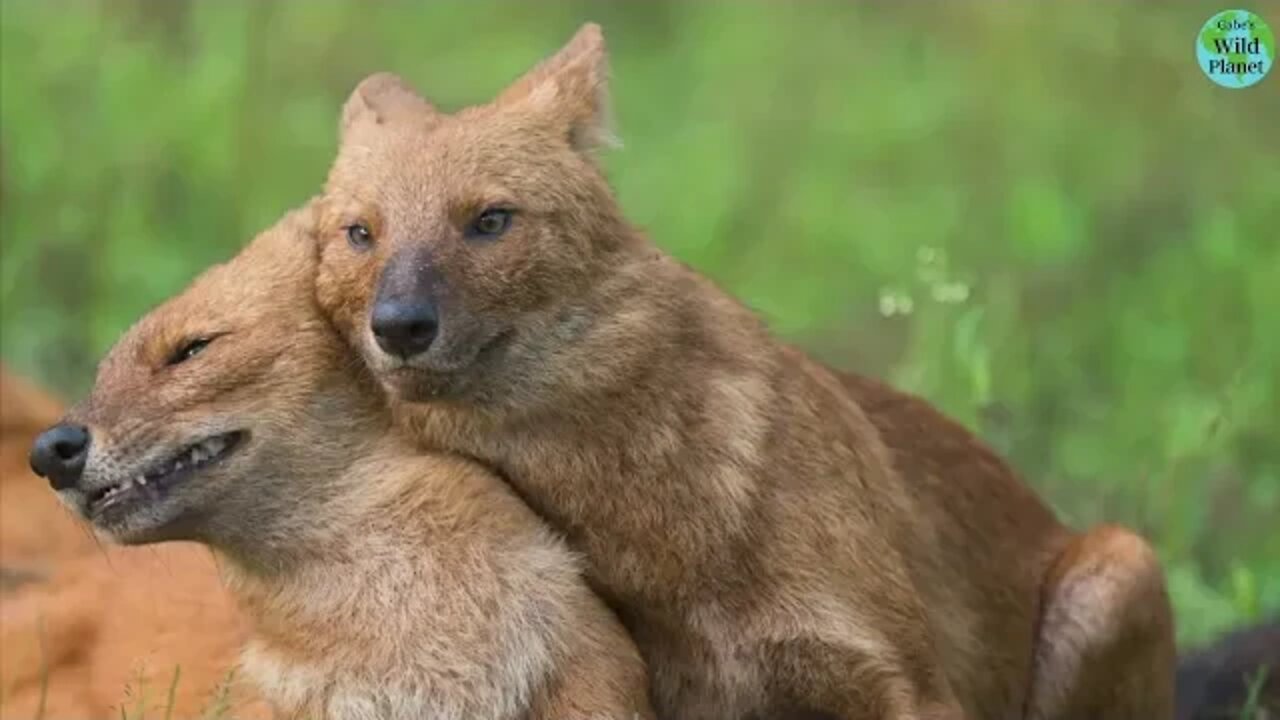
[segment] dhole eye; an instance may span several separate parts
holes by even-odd
[[[512,210],[501,208],[490,208],[485,210],[473,220],[466,230],[467,236],[478,238],[493,238],[501,235],[509,228],[512,221],[513,214]]]
[[[346,227],[346,233],[347,239],[351,247],[359,251],[364,251],[369,249],[373,242],[372,234],[368,226],[363,223],[355,223]]]
[[[166,364],[172,366],[180,364],[192,358],[204,350],[212,341],[213,337],[201,337],[189,341],[180,346],[169,358]]]

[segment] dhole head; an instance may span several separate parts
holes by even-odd
[[[350,436],[359,409],[341,404],[341,394],[352,382],[334,378],[352,363],[339,352],[345,347],[314,304],[315,243],[308,234],[314,223],[304,212],[287,217],[230,261],[207,271],[182,293],[164,303],[138,321],[105,356],[89,396],[35,442],[31,455],[32,468],[49,479],[65,504],[109,538],[127,544],[177,539],[200,540],[214,545],[245,541],[279,527],[302,497],[317,490],[289,480],[330,459]]]
[[[386,386],[410,400],[499,394],[504,378],[519,377],[554,347],[552,336],[575,332],[582,322],[569,310],[625,236],[613,197],[592,155],[605,136],[605,50],[599,26],[585,25],[566,46],[501,93],[494,101],[450,114],[438,110],[394,76],[380,73],[361,81],[343,108],[340,148],[326,186],[318,235],[322,253],[317,288],[319,301]]]

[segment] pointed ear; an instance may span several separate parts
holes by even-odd
[[[353,91],[343,107],[341,123],[341,133],[344,138],[355,129],[397,121],[418,119],[429,120],[437,114],[436,109],[412,89],[407,83],[397,76],[389,73],[377,73],[362,80]]]
[[[581,151],[590,151],[602,145],[617,145],[612,135],[611,118],[608,95],[607,56],[603,35],[599,24],[587,23],[581,27],[569,42],[554,55],[540,63],[501,93],[496,100],[497,104],[530,109],[547,117],[566,133],[572,146]]]

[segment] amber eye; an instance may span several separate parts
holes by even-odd
[[[367,250],[372,246],[373,240],[372,234],[367,225],[363,223],[355,223],[345,227],[347,239],[351,247],[359,251],[363,251]]]
[[[502,208],[489,208],[476,217],[468,227],[466,233],[469,237],[490,239],[500,236],[511,226],[513,211]]]
[[[166,363],[169,367],[180,364],[194,357],[204,350],[213,340],[213,337],[199,337],[191,340],[181,345],[168,359]]]

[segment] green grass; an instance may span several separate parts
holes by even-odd
[[[1261,694],[1269,676],[1270,668],[1263,665],[1253,676],[1248,683],[1249,690],[1245,705],[1241,712],[1240,720],[1268,720],[1268,711],[1261,704]]]
[[[319,188],[334,148],[338,108],[360,77],[380,69],[399,71],[446,108],[486,98],[590,18],[603,23],[613,54],[616,113],[625,146],[606,161],[628,215],[663,245],[757,307],[779,332],[833,363],[881,375],[924,395],[983,435],[1075,524],[1121,521],[1152,537],[1168,569],[1181,640],[1191,642],[1280,608],[1280,416],[1280,334],[1274,314],[1279,305],[1280,76],[1241,92],[1218,88],[1201,75],[1193,56],[1196,33],[1218,4],[896,4],[724,2],[406,3],[87,0],[71,3],[6,0],[0,7],[0,356],[74,398],[88,386],[96,358],[143,312]],[[1256,8],[1275,25],[1280,5]]]

